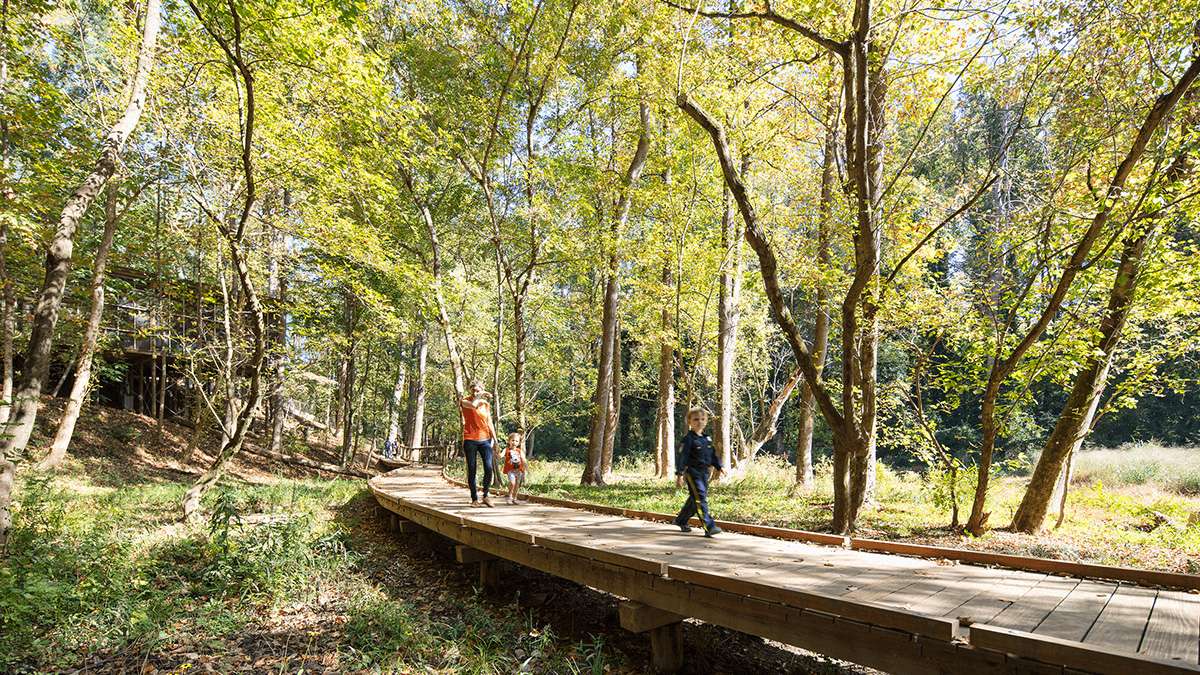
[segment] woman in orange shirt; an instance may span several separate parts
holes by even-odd
[[[463,450],[467,465],[467,475],[471,498],[471,507],[480,507],[477,490],[477,454],[482,456],[484,468],[482,488],[482,506],[494,507],[488,495],[493,473],[493,446],[495,442],[495,434],[491,418],[491,409],[487,401],[488,395],[481,383],[473,382],[471,395],[462,399],[460,404],[463,421]]]

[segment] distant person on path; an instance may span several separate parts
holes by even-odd
[[[711,537],[722,531],[715,523],[710,513],[707,500],[710,466],[714,471],[711,478],[716,479],[721,475],[723,468],[710,438],[704,431],[708,422],[708,413],[701,408],[693,408],[689,411],[687,419],[689,430],[681,444],[676,463],[677,469],[676,486],[682,487],[686,484],[690,493],[681,511],[674,522],[684,532],[690,532],[689,520],[699,511],[703,522],[706,537]]]
[[[493,475],[493,446],[496,440],[491,415],[491,409],[487,399],[489,395],[480,382],[473,382],[471,395],[462,399],[460,404],[463,421],[463,450],[467,465],[467,475],[471,498],[471,507],[479,507],[481,503],[478,498],[477,487],[477,469],[478,457],[482,456],[484,467],[482,490],[482,506],[494,507],[489,498],[489,489]]]
[[[523,445],[523,434],[519,432],[513,432],[508,435],[504,458],[505,456],[503,471],[508,480],[508,489],[507,504],[520,504],[525,503],[517,498],[519,488],[523,484],[527,469],[527,465]]]

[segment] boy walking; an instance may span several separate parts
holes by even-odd
[[[723,468],[709,437],[704,431],[708,422],[708,413],[701,408],[693,408],[689,411],[687,419],[689,430],[682,442],[676,462],[677,470],[676,485],[682,487],[686,481],[689,492],[688,498],[674,522],[684,532],[692,531],[687,522],[699,511],[704,527],[706,537],[711,537],[721,532],[710,513],[707,501],[707,491],[710,467],[714,470],[713,475],[714,480],[721,475]]]

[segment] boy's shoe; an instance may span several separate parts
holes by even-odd
[[[473,501],[470,503],[470,507],[475,508],[476,508],[480,507],[480,503],[477,501]]]
[[[681,522],[675,519],[674,524],[678,526],[682,532],[686,533],[692,531],[692,528],[685,522]]]
[[[714,525],[711,529],[706,529],[704,536],[707,538],[711,538],[717,534],[724,532],[720,528]]]
[[[494,508],[494,504],[491,502],[490,498],[485,496],[482,501],[482,505],[492,508]]]

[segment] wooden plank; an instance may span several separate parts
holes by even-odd
[[[1099,565],[1058,560],[1010,555],[951,548],[867,539],[851,538],[850,547],[855,550],[892,553],[924,557],[941,558],[988,565],[996,565],[1017,569],[1090,578],[1118,580],[1144,585],[1164,586],[1200,591],[1200,575],[1165,572],[1122,567]]]
[[[1006,609],[1041,581],[1046,575],[1031,576],[1013,575],[993,585],[989,586],[965,602],[946,612],[941,616],[955,616],[964,626],[976,623],[986,623],[998,614]]]
[[[533,544],[535,539],[534,536],[522,530],[493,524],[474,518],[464,518],[463,523],[465,527],[484,531],[528,544]]]
[[[1035,634],[1076,641],[1082,641],[1109,601],[1116,588],[1114,584],[1089,581],[1083,581],[1033,630]]]
[[[1122,585],[1114,593],[1098,618],[1084,638],[1084,642],[1109,649],[1136,653],[1146,628],[1157,593],[1155,590],[1126,585]]]
[[[981,624],[970,626],[970,642],[973,646],[1005,652],[1047,663],[1096,673],[1118,675],[1179,675],[1183,673],[1200,672],[1200,666],[1145,657],[1106,649],[1073,641]]]
[[[695,570],[670,566],[667,573],[668,577],[725,591],[789,605],[793,607],[814,609],[870,624],[899,629],[910,633],[948,640],[953,638],[957,624],[953,620],[916,615],[871,603],[848,601],[832,596],[774,586],[752,581],[721,576]]]
[[[1028,632],[1032,632],[1070,595],[1080,586],[1080,579],[1048,576],[1017,598],[1012,598],[1010,604],[992,617],[979,619],[974,623],[986,623],[993,626]],[[1092,616],[1084,628],[1090,627]]]
[[[1154,603],[1144,637],[1138,650],[1139,654],[1165,659],[1197,663],[1200,659],[1200,596],[1170,591],[1160,591]]]
[[[549,549],[572,553],[586,558],[661,576],[666,574],[667,563],[630,555],[626,555],[612,550],[601,549],[569,542],[551,537],[540,536],[536,538],[539,545]]]

